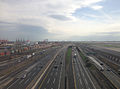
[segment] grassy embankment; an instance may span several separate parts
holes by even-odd
[[[95,68],[95,66],[88,60],[90,59],[86,59],[88,58],[78,49],[77,49],[81,57],[85,63],[86,67],[87,67],[92,70],[96,69]]]
[[[69,47],[66,54],[66,66],[68,66],[69,65],[72,53],[72,48]]]

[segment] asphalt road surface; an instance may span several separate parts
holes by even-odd
[[[15,77],[8,85],[3,88],[6,89],[25,89],[28,85],[31,81],[32,83],[32,81],[34,78],[41,70],[47,63],[55,54],[57,50],[55,51],[56,50],[52,51],[49,53],[44,57],[40,59],[39,59],[35,62],[28,66],[27,68],[23,69],[21,73],[17,76],[15,76]],[[27,71],[27,73],[23,73],[26,72]],[[33,66],[34,65],[36,66]],[[32,66],[34,67],[31,67]],[[24,76],[26,77],[23,77]]]
[[[84,64],[82,60],[77,51],[74,51],[73,55],[75,52],[77,54],[75,59],[73,56],[73,67],[74,77],[75,89],[96,89],[87,71],[84,65],[82,64]]]
[[[36,88],[37,89],[60,89],[61,87],[61,83],[63,82],[61,82],[63,78],[62,79],[63,75],[64,71],[63,73],[65,66],[64,58],[65,52],[65,48],[63,51],[58,54],[54,61],[51,65],[47,71],[47,72],[44,77],[39,83]]]

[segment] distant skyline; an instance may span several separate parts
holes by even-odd
[[[0,0],[0,39],[16,40],[18,38],[22,38],[31,40],[35,41],[47,39],[52,40],[66,40],[71,41],[69,40],[76,41],[120,41],[120,0]]]

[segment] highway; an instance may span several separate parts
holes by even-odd
[[[3,86],[2,89],[65,89],[66,85],[68,89],[97,89],[95,83],[94,79],[93,81],[93,76],[91,75],[89,70],[86,67],[84,61],[79,54],[77,49],[74,47],[70,46],[72,49],[72,58],[70,62],[69,63],[69,71],[67,75],[67,79],[68,78],[65,82],[66,75],[66,71],[65,67],[66,67],[65,63],[67,58],[66,57],[67,51],[69,47],[68,45],[62,47],[51,48],[42,51],[42,55],[41,52],[37,52],[33,57],[33,58],[26,59],[33,62],[27,64],[21,68],[11,73],[7,76],[3,78],[0,78],[0,80],[5,79],[7,84],[5,85],[0,85],[1,86]],[[102,72],[113,84],[117,86],[118,89],[120,88],[119,86],[120,82],[119,78],[111,71],[108,71],[109,67],[107,66],[103,63],[103,65],[98,64],[103,62],[92,56],[89,56],[89,58],[93,58],[93,62],[100,67],[102,66],[105,69]],[[18,63],[16,63],[13,59],[14,65],[18,65]],[[69,60],[71,58],[71,54],[70,53],[70,57]],[[73,83],[71,79],[71,77],[73,79]],[[23,62],[27,60],[25,59],[24,59]],[[76,57],[75,55],[76,53]],[[0,82],[1,84],[1,80]]]
[[[100,64],[101,63],[104,65],[100,65],[103,67],[104,71],[101,72],[108,78],[106,79],[109,79],[114,86],[118,89],[120,89],[120,78],[113,72],[111,68],[104,63],[94,56],[88,56],[92,59],[90,60],[95,60]],[[96,65],[95,63],[95,66],[99,69],[100,69],[97,63]]]
[[[99,52],[99,51],[105,53],[107,53],[107,56],[113,56],[119,58],[120,56],[120,52],[119,52],[112,50],[98,47],[94,46],[90,47],[92,48]],[[120,65],[120,61],[111,60],[107,60],[117,65]],[[107,59],[109,59],[108,57]]]
[[[25,60],[26,58],[26,56],[21,56],[23,57],[19,57],[12,60],[7,61],[3,63],[2,61],[0,64],[0,71],[4,70],[14,65],[15,64],[17,64]]]
[[[59,53],[54,60],[53,63],[52,63],[44,76],[44,78],[40,81],[36,87],[36,89],[60,89],[61,87],[61,83],[63,82],[61,82],[63,78],[61,77],[65,77],[64,76],[65,62],[64,61],[65,57],[64,59],[65,53],[65,49]],[[62,86],[64,86],[63,84]]]
[[[73,65],[74,79],[75,87],[76,85],[75,89],[96,89],[95,85],[94,85],[92,80],[91,79],[89,73],[88,75],[88,71],[87,71],[83,62],[77,51],[75,50],[73,53],[74,56],[75,52],[77,54],[75,58],[73,56]]]
[[[87,56],[90,60],[96,67],[97,69],[101,71],[101,72],[113,85],[118,89],[120,89],[120,78],[114,71],[114,70],[107,65],[98,58],[97,57],[96,55],[90,55],[88,56]],[[84,51],[91,53],[90,52],[92,53],[91,50],[88,49],[84,47],[83,49],[86,49]],[[105,60],[104,57],[103,59]],[[111,52],[110,50],[109,52]],[[113,53],[114,55],[114,52]],[[109,86],[110,86],[110,85],[109,84]],[[111,87],[112,87],[112,86],[111,85]]]
[[[25,55],[23,56],[9,60],[8,60],[4,62],[0,62],[0,71],[4,70],[8,68],[21,63],[25,61],[26,59],[27,61],[27,55]],[[41,51],[33,52],[36,54],[34,56],[38,54],[44,53],[44,50],[39,50]],[[45,50],[47,51],[52,50],[49,48],[47,49]],[[32,53],[31,55],[33,56]]]
[[[27,66],[24,68],[23,69],[18,75],[14,76],[14,79],[8,84],[6,84],[8,85],[3,88],[6,89],[14,89],[18,88],[21,89],[25,89],[27,86],[35,77],[50,60],[55,54],[57,50],[58,49],[51,49],[47,51],[46,50],[47,54],[45,56],[39,59],[38,59],[34,62],[28,66]],[[22,78],[24,74],[24,71],[27,71],[26,76],[25,78]]]

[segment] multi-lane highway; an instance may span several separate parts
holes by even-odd
[[[37,89],[60,89],[61,85],[61,82],[63,78],[62,79],[63,75],[65,66],[64,60],[64,56],[65,52],[63,52],[66,50],[61,51],[59,55],[57,55],[55,59],[47,71],[47,72],[42,80],[43,81],[40,81],[36,88]]]
[[[29,83],[30,83],[40,70],[44,67],[45,63],[45,61],[48,61],[50,57],[50,56],[51,55],[47,56],[44,58],[40,60],[42,61],[39,61],[36,63],[32,65],[36,65],[31,69],[29,69],[29,68],[25,70],[23,71],[23,74],[21,74],[17,76],[16,77],[11,83],[7,85],[7,89],[16,89],[18,86],[19,89],[23,89],[21,88],[25,89]],[[26,77],[22,77],[25,75],[26,75]],[[28,73],[24,73],[24,72],[25,71]],[[30,65],[30,67],[31,67],[31,66]],[[27,70],[28,70],[29,71],[27,71]],[[5,88],[6,88],[6,87],[5,86]]]
[[[85,63],[80,55],[78,51],[74,45],[73,46],[65,45],[66,46],[55,47],[57,48],[52,48],[52,47],[41,51],[34,54],[33,57],[29,58],[24,57],[14,60],[13,60],[10,62],[7,63],[12,65],[11,66],[26,62],[26,60],[28,60],[26,64],[27,65],[25,65],[18,69],[13,72],[10,73],[6,76],[1,77],[0,80],[5,80],[2,86],[2,81],[0,81],[1,85],[0,84],[0,88],[5,89],[97,89],[96,84],[98,85],[100,84],[94,83],[96,82],[92,79],[94,78],[90,71],[89,70],[85,65]],[[109,74],[113,72],[108,71],[108,66],[107,68],[103,62],[103,66],[105,70],[104,72],[103,70],[103,74],[110,75],[107,77],[112,77],[111,79],[118,81],[117,76],[116,78],[111,76],[111,75]],[[97,59],[95,59],[96,62],[100,63],[102,62]],[[66,67],[68,61],[68,70],[66,70]],[[66,57],[67,53],[69,54],[69,58]],[[2,67],[5,66],[8,68],[5,63],[5,65],[1,65]],[[118,86],[117,82],[112,83],[115,85],[116,83]],[[70,47],[71,51],[68,51]],[[72,56],[71,53],[70,53],[72,50]]]
[[[96,89],[95,85],[94,85],[92,80],[91,80],[90,76],[87,71],[81,58],[76,50],[74,50],[73,55],[74,56],[75,53],[76,55],[76,57],[73,57],[73,71],[74,73],[73,72],[74,76],[75,89]]]
[[[28,59],[27,56],[30,54],[27,55],[26,55],[16,58],[2,62],[0,62],[0,71],[4,70],[8,68],[21,63]],[[38,54],[44,53],[44,50],[39,50],[41,51],[33,52],[35,55],[32,55],[31,53],[31,56],[34,56]],[[45,50],[47,51],[52,50],[49,48],[47,49]],[[30,58],[29,57],[29,59],[30,59]]]
[[[120,78],[112,71],[112,69],[108,66],[97,58],[95,56],[89,56],[89,57],[92,61],[95,61],[98,62],[100,64],[98,65],[97,63],[94,63],[99,70],[99,65],[103,68],[102,74],[103,73],[110,80],[114,86],[115,85],[115,87],[119,89],[120,88]],[[100,65],[102,63],[102,65]]]
[[[107,65],[105,64],[107,63],[102,62],[99,58],[98,59],[96,55],[89,55],[91,56],[87,56],[90,60],[96,67],[97,69],[101,71],[101,72],[111,83],[112,85],[113,83],[114,87],[116,87],[118,89],[120,88],[120,79],[119,75],[114,72],[112,68],[111,68]],[[93,53],[94,52],[88,49],[89,48],[84,47],[84,51],[89,53]],[[107,59],[102,58],[105,60]],[[109,85],[110,86],[112,87],[113,86]],[[110,51],[109,50],[109,52],[110,52]],[[114,55],[114,52],[113,53]],[[99,55],[100,55],[100,54],[99,53]],[[117,63],[117,65],[118,65],[118,64]]]
[[[13,75],[15,75],[13,79],[10,83],[6,84],[8,85],[3,88],[6,89],[14,89],[18,88],[21,89],[25,89],[27,86],[34,78],[41,70],[51,59],[55,54],[56,53],[58,48],[56,49],[52,49],[46,50],[47,54],[43,55],[45,56],[40,58],[36,57],[39,59],[36,59],[33,63],[28,65],[24,68],[22,69],[20,73],[16,74]],[[10,75],[7,77],[12,77]]]

